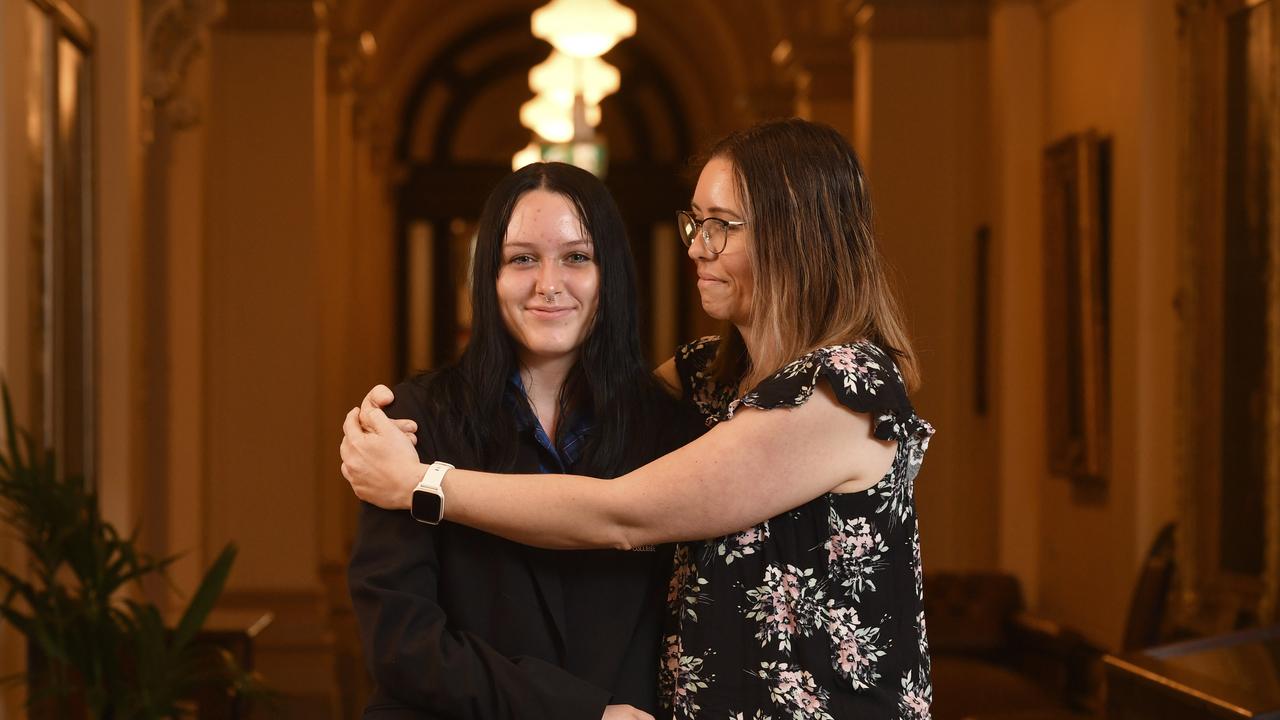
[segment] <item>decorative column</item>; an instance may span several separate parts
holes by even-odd
[[[134,413],[127,436],[135,460],[137,503],[145,548],[158,555],[182,555],[170,571],[177,593],[158,580],[148,590],[155,600],[177,607],[194,590],[212,553],[205,543],[203,508],[204,469],[203,320],[204,299],[202,295],[204,119],[207,89],[209,30],[225,9],[219,0],[145,0],[142,4],[140,62],[142,93],[138,132],[142,150],[141,259],[131,293],[137,293],[139,333],[131,407]]]
[[[332,639],[321,580],[321,489],[342,481],[337,469],[336,450],[340,421],[325,404],[329,345],[324,342],[330,292],[345,298],[340,289],[326,287],[331,249],[326,203],[330,171],[327,92],[328,44],[326,5],[310,0],[231,0],[211,39],[204,221],[204,338],[205,534],[212,549],[232,540],[242,548],[223,598],[224,607],[271,610],[276,619],[256,650],[259,667],[281,692],[308,702],[329,703],[335,695]]]
[[[336,34],[329,45],[326,141],[328,146],[324,246],[316,251],[323,283],[320,367],[322,432],[336,433],[335,419],[341,418],[375,382],[393,384],[395,363],[389,350],[394,346],[395,239],[390,223],[389,165],[392,133],[386,130],[386,110],[368,79],[370,61],[377,51],[377,41],[369,31]],[[344,681],[339,690],[339,716],[356,718],[371,690],[347,586],[346,568],[358,523],[359,503],[336,470],[336,453],[321,458],[318,480],[320,577],[325,590],[329,626],[335,641],[335,670]]]
[[[340,417],[359,400],[361,390],[348,381],[350,365],[363,353],[350,352],[353,329],[361,320],[348,311],[360,290],[353,269],[362,248],[376,238],[364,237],[357,225],[356,168],[360,152],[356,129],[356,116],[360,93],[359,79],[367,60],[376,50],[376,41],[368,32],[332,37],[327,57],[327,92],[325,96],[325,144],[327,151],[327,169],[324,186],[323,233],[317,236],[321,283],[327,290],[321,297],[321,351],[317,358],[321,373],[320,398],[323,417]],[[322,578],[334,603],[346,604],[345,562],[349,554],[346,519],[356,502],[343,482],[331,482],[320,485],[321,518],[319,533]]]

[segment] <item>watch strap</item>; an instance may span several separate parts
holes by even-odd
[[[429,466],[419,483],[415,489],[434,491],[438,493],[441,491],[442,484],[445,474],[450,470],[454,469],[454,466],[448,463],[440,461],[436,461]]]

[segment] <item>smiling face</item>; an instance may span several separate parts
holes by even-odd
[[[598,305],[600,272],[594,257],[594,248],[571,201],[565,196],[542,189],[535,189],[524,194],[513,209],[504,240],[496,288],[501,316],[524,364],[559,360],[574,361],[593,324]]]
[[[750,311],[754,288],[754,278],[747,251],[753,238],[750,224],[729,229],[724,252],[713,256],[699,238],[688,248],[688,255],[695,261],[702,307],[712,317],[719,320],[727,320],[742,330],[751,325]],[[738,194],[733,163],[726,158],[717,155],[707,163],[700,174],[690,208],[697,219],[715,217],[731,221],[747,221],[745,206]]]

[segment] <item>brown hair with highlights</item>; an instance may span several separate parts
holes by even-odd
[[[729,159],[734,168],[736,189],[744,205],[753,241],[747,251],[756,284],[751,306],[752,332],[758,335],[759,356],[752,368],[741,334],[733,327],[726,335],[711,369],[717,380],[733,385],[744,379],[756,383],[794,359],[819,347],[868,340],[892,355],[909,390],[917,387],[920,377],[910,340],[873,232],[871,203],[864,173],[854,150],[840,133],[831,127],[799,119],[768,121],[727,136],[713,147],[708,157]]]

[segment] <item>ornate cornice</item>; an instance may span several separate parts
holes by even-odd
[[[323,0],[226,0],[227,11],[219,25],[219,29],[232,31],[305,32],[324,31],[327,27],[329,11],[328,3]]]
[[[901,37],[905,38],[982,36],[986,34],[992,0],[950,0],[944,4],[933,0],[854,0],[847,9],[854,17],[860,34],[875,37]]]

